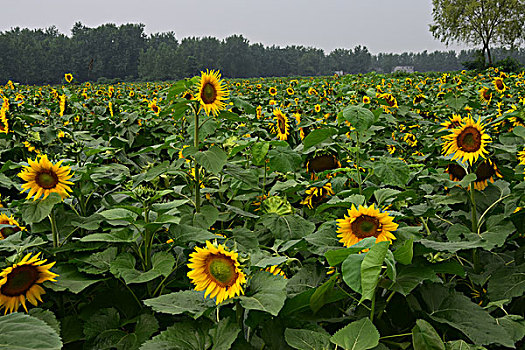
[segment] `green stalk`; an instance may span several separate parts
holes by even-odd
[[[200,213],[200,171],[198,163],[195,158],[194,164],[195,172],[195,205],[196,213]],[[199,119],[198,110],[194,108],[194,117],[195,115],[194,122],[195,120],[194,127],[194,147],[199,151]]]
[[[57,228],[56,223],[55,214],[54,216],[54,211],[52,210],[48,217],[50,221],[52,231],[53,243],[53,247],[56,248],[58,247],[59,241],[59,237]]]
[[[376,292],[374,289],[374,294],[373,294],[371,302],[370,319],[373,324],[375,310]]]
[[[359,134],[356,130],[357,149],[356,156],[357,174],[359,191],[360,195],[363,195],[362,184],[362,180],[360,172],[360,147]]]
[[[478,231],[478,225],[477,214],[475,196],[475,190],[472,182],[471,181],[470,186],[470,192],[471,212],[472,228],[472,232],[477,233]]]
[[[244,315],[244,309],[241,305],[238,299],[235,301],[236,305],[236,319],[239,326],[241,330],[244,339],[244,325],[243,321]]]

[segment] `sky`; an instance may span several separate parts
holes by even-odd
[[[181,1],[177,0],[0,0],[0,32],[16,27],[27,28],[44,28],[55,25],[61,33],[69,35],[74,23],[79,21],[86,26],[93,27],[106,23],[124,24],[129,23],[143,23],[147,34],[159,32],[174,31],[178,40],[190,36],[212,36],[223,39],[233,34],[241,34],[252,43],[261,43],[267,46],[275,45],[279,46],[296,45],[320,48],[327,54],[337,48],[352,48],[358,45],[366,46],[371,53],[393,53],[468,49],[463,44],[446,46],[434,38],[427,28],[432,21],[432,0],[219,0]]]

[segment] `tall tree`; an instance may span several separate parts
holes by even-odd
[[[433,0],[433,22],[430,26],[430,30],[435,37],[448,45],[451,42],[461,42],[476,45],[482,45],[483,56],[487,53],[488,62],[492,66],[492,59],[490,46],[496,44],[511,46],[525,40],[525,0]]]

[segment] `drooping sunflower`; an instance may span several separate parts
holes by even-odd
[[[502,77],[496,77],[492,82],[494,86],[499,93],[502,93],[507,90],[507,86],[505,84]]]
[[[449,174],[450,180],[455,181],[461,181],[467,174],[466,170],[460,165],[456,163],[452,163],[447,166],[446,172]]]
[[[243,294],[242,285],[246,283],[246,276],[243,272],[238,261],[238,253],[228,251],[225,246],[220,244],[217,246],[206,240],[206,248],[195,247],[195,252],[191,253],[188,266],[191,270],[186,274],[195,286],[195,291],[205,291],[204,297],[216,298],[216,305],[227,299]]]
[[[28,253],[20,262],[16,263],[10,267],[5,268],[0,274],[0,309],[5,307],[5,314],[17,311],[21,303],[27,313],[26,300],[37,307],[38,300],[42,302],[41,295],[46,293],[40,284],[46,281],[51,281],[56,282],[55,277],[60,276],[50,271],[55,262],[44,264],[47,260],[39,258],[40,252],[32,257],[32,253]]]
[[[277,125],[271,124],[272,132],[277,134],[278,138],[281,140],[287,140],[289,133],[290,133],[289,128],[289,124],[288,117],[282,112],[280,108],[277,108],[273,110],[274,119]]]
[[[305,193],[305,198],[299,203],[308,206],[308,208],[313,209],[314,205],[316,205],[324,200],[329,196],[335,195],[334,194],[331,183],[327,183],[321,187],[314,186],[307,189]]]
[[[64,76],[64,77],[67,82],[67,83],[71,83],[71,82],[73,79],[73,75],[70,73],[66,73]]]
[[[73,190],[67,185],[72,185],[74,182],[69,181],[73,175],[69,166],[61,166],[62,160],[55,164],[48,160],[47,155],[42,155],[34,160],[28,159],[29,166],[24,166],[23,170],[17,175],[27,182],[22,185],[22,193],[28,190],[30,191],[25,199],[30,199],[34,194],[34,200],[37,200],[41,195],[45,199],[51,193],[58,193],[63,199],[69,196],[69,192]]]
[[[492,97],[492,92],[490,92],[489,88],[485,87],[483,87],[479,90],[479,94],[481,101],[485,102],[487,105],[490,104]]]
[[[274,87],[270,87],[269,89],[269,93],[271,96],[275,96],[277,93],[277,89]]]
[[[477,167],[475,173],[477,177],[474,183],[474,188],[480,191],[484,190],[488,186],[488,182],[494,183],[494,177],[498,177],[502,178],[503,177],[496,165],[491,159],[487,159],[480,163]]]
[[[203,108],[208,116],[211,112],[215,117],[221,110],[226,109],[226,105],[223,101],[227,99],[229,94],[225,83],[221,78],[221,74],[217,71],[212,70],[208,71],[202,72],[198,82],[198,90],[197,99],[200,103],[201,108]]]
[[[21,226],[12,216],[8,217],[6,214],[2,213],[1,215],[0,213],[0,225],[10,225],[0,228],[0,240],[4,239],[13,234],[20,231],[25,230],[25,227]]]
[[[316,155],[307,161],[306,166],[307,173],[310,173],[312,179],[317,178],[315,174],[318,173],[339,168],[341,168],[341,163],[335,155],[327,153],[321,153],[323,154]]]
[[[484,128],[479,119],[476,123],[471,117],[467,117],[457,128],[451,130],[451,134],[444,136],[443,150],[442,152],[445,156],[452,155],[452,160],[459,159],[462,163],[467,162],[472,165],[480,157],[485,158],[484,153],[488,153],[485,147],[491,140],[490,136],[484,132]]]
[[[348,210],[347,216],[346,214],[343,219],[337,219],[338,227],[337,232],[341,242],[346,247],[350,247],[363,239],[369,237],[376,237],[376,242],[387,241],[391,242],[396,239],[392,232],[397,230],[399,225],[393,222],[393,218],[386,212],[382,212],[373,205],[366,207],[360,205],[358,209],[353,204],[352,208]]]
[[[419,104],[425,100],[426,98],[426,96],[422,94],[416,94],[418,95],[414,96],[413,101],[414,106],[415,104]]]

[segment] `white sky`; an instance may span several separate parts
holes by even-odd
[[[196,1],[164,0],[0,0],[0,32],[14,27],[29,28],[44,28],[55,24],[61,33],[69,35],[73,24],[78,21],[89,27],[95,27],[108,22],[117,24],[132,23],[145,23],[147,34],[173,30],[179,40],[188,36],[212,36],[222,39],[233,34],[241,34],[251,42],[277,46],[296,45],[311,46],[324,49],[327,54],[335,48],[352,48],[358,45],[366,46],[374,54],[381,52],[430,51],[469,48],[461,45],[446,46],[433,38],[427,27],[432,22],[432,0],[220,0],[202,0]]]

